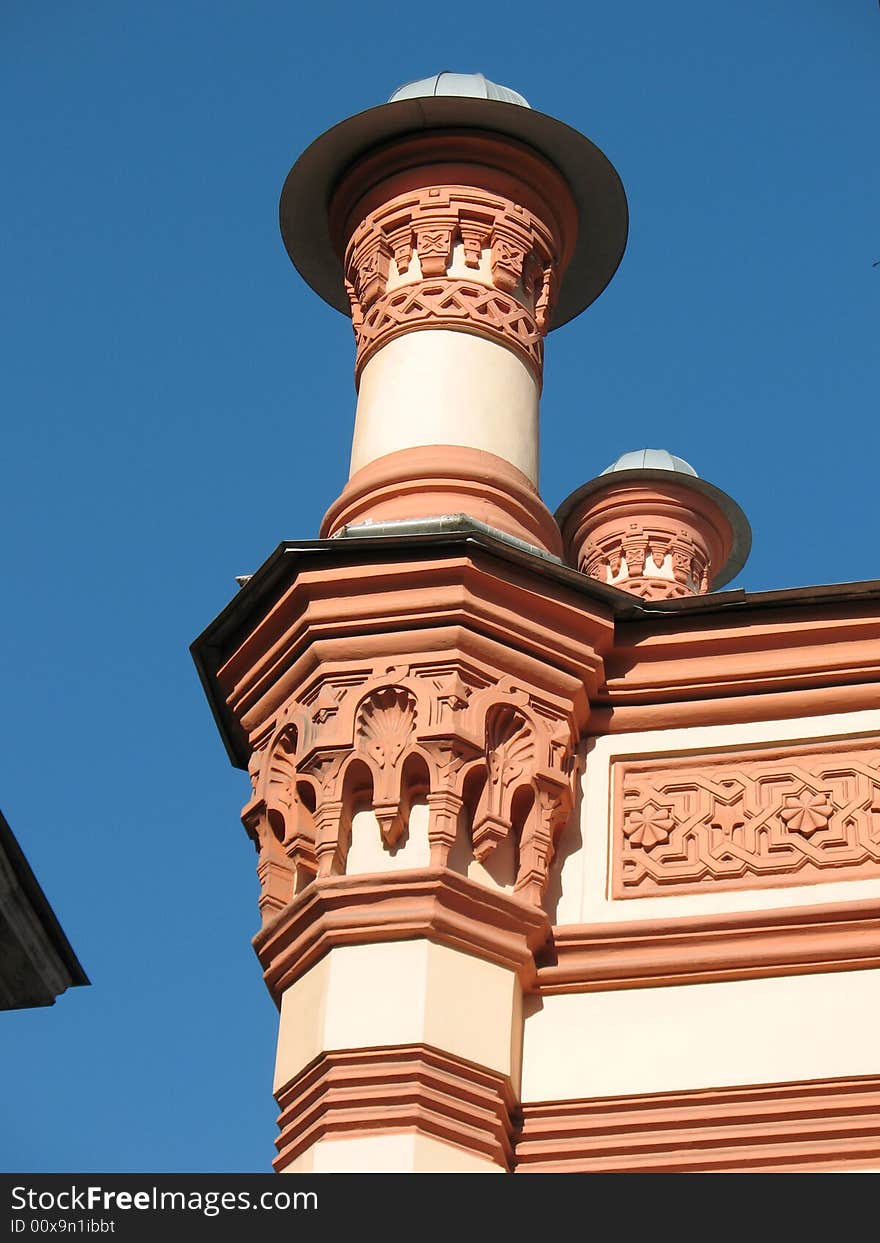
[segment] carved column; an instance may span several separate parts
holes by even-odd
[[[301,570],[269,609],[249,622],[219,673],[229,704],[250,738],[253,793],[242,818],[257,847],[262,928],[254,944],[281,1012],[276,1087],[281,1113],[277,1169],[341,1169],[359,1161],[375,1169],[380,1139],[399,1155],[403,1143],[415,1168],[510,1169],[517,1107],[523,994],[535,978],[534,954],[545,944],[551,924],[542,903],[556,844],[574,803],[577,749],[612,632],[610,617],[539,573],[524,574],[485,554],[447,555],[434,561],[406,555],[393,567],[352,563],[341,540],[330,563],[314,573]],[[423,623],[390,630],[388,617],[398,610]]]
[[[332,535],[346,526],[463,513],[552,552],[561,552],[558,530],[537,495],[538,407],[543,368],[543,340],[577,232],[575,205],[566,182],[548,161],[515,140],[474,132],[454,135],[413,135],[356,163],[336,189],[330,211],[330,228],[343,262],[357,348],[355,375],[359,390],[349,485],[325,516],[321,534]]]
[[[588,138],[478,75],[442,75],[397,91],[389,104],[340,122],[304,151],[286,179],[280,206],[282,237],[295,266],[320,295],[353,318],[358,396],[349,482],[324,516],[319,540],[291,559],[280,549],[197,643],[199,662],[237,763],[248,764],[254,789],[242,817],[258,853],[262,927],[254,943],[280,1017],[275,1089],[281,1111],[277,1169],[511,1169],[520,1075],[523,1000],[551,926],[543,903],[557,842],[574,800],[577,749],[614,632],[606,604],[581,598],[563,567],[561,531],[538,494],[538,414],[545,334],[589,306],[612,277],[625,247],[628,213],[620,178]]]

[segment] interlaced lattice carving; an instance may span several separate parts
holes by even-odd
[[[735,754],[620,762],[615,763],[614,860],[614,893],[621,898],[704,888],[747,888],[880,876],[880,741],[874,739],[764,749]]]
[[[402,330],[407,331],[438,327],[476,330],[484,334],[501,338],[504,344],[515,347],[539,374],[543,363],[543,340],[532,313],[512,296],[471,281],[445,279],[441,281],[424,281],[394,290],[372,306],[355,326],[358,345],[358,368],[362,368],[373,354]]]

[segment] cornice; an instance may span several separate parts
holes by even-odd
[[[84,986],[90,983],[5,817],[0,812],[0,1009],[22,1008],[54,1004],[56,998],[69,987]]]
[[[544,994],[669,986],[797,974],[866,969],[880,967],[880,899],[833,904],[671,919],[652,919],[554,927],[552,943],[539,956],[535,990]]]
[[[216,673],[305,568],[318,571],[327,567],[370,564],[393,566],[421,557],[444,558],[475,552],[526,573],[534,588],[564,590],[598,615],[617,620],[606,686],[596,695],[591,733],[654,728],[671,719],[678,725],[796,716],[827,709],[822,687],[833,685],[840,710],[875,706],[880,663],[875,650],[880,646],[880,580],[756,593],[735,590],[669,601],[635,601],[631,595],[469,525],[465,519],[459,529],[407,534],[282,543],[190,647],[194,661],[232,763],[246,769],[250,751],[246,735],[227,704]],[[755,638],[764,635],[763,669],[754,664]],[[664,646],[679,670],[670,681]],[[818,620],[822,625],[822,642],[809,646]],[[701,652],[710,652],[710,667],[694,665]]]
[[[581,609],[562,593],[541,590],[541,584],[504,572],[481,556],[471,554],[456,558],[420,559],[403,562],[390,573],[386,566],[336,567],[303,572],[270,614],[266,615],[220,669],[217,678],[238,721],[252,735],[308,678],[319,664],[344,658],[399,664],[405,653],[438,654],[460,644],[491,658],[493,650],[501,666],[536,685],[567,682],[582,724],[587,721],[589,692],[595,692],[603,677],[602,653],[614,639],[610,618],[598,611]]]
[[[461,530],[447,530],[434,534],[334,538],[297,544],[282,543],[191,646],[191,653],[231,761],[236,766],[246,769],[251,751],[246,731],[227,701],[228,688],[217,678],[220,671],[289,592],[302,574],[344,573],[348,567],[372,567],[380,574],[407,572],[410,577],[428,564],[455,558],[473,560],[476,570],[509,578],[520,589],[564,604],[579,630],[594,623],[607,636],[600,645],[606,648],[613,637],[613,608],[618,596],[631,603],[631,598],[616,589],[600,585],[536,552],[532,554],[497,536],[469,528],[466,519]],[[373,630],[386,633],[392,623],[411,633],[414,617],[405,614],[395,620],[388,615],[374,621]],[[522,651],[526,651],[530,620],[520,607],[517,615],[523,631]],[[581,660],[585,654],[575,645],[571,650],[574,660]],[[584,609],[583,596],[589,597],[588,616],[577,617]],[[430,623],[436,627],[439,621],[435,616]]]
[[[642,621],[617,625],[614,648],[606,661],[606,683],[599,699],[613,706],[803,690],[831,685],[875,681],[880,677],[880,608],[857,610],[833,602],[818,616],[776,608],[751,617],[746,633],[740,620],[727,615],[682,619],[675,626],[666,618],[660,625]]]
[[[815,1172],[877,1167],[880,1156],[880,1077],[870,1076],[596,1099],[523,1104],[523,1126],[516,1145],[516,1173],[580,1172],[655,1173],[741,1172]]]
[[[468,953],[513,970],[527,989],[535,979],[534,955],[549,937],[550,923],[546,912],[505,892],[492,890],[445,868],[402,871],[398,873],[320,878],[308,885],[255,936],[253,944],[264,971],[264,979],[278,1005],[284,991],[334,947],[423,938]]]

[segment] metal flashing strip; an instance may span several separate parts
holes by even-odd
[[[527,553],[561,566],[565,564],[561,558],[528,542],[463,513],[456,513],[427,518],[404,519],[387,522],[368,522],[346,525],[334,534],[331,539],[364,537],[369,538],[468,532],[474,531],[491,537]]]

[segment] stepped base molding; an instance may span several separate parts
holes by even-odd
[[[444,1163],[454,1170],[463,1153],[480,1164],[506,1172],[512,1166],[515,1101],[508,1078],[431,1047],[421,1045],[325,1052],[276,1095],[281,1110],[275,1169],[281,1172],[314,1146],[330,1138],[349,1140],[380,1135],[384,1137],[415,1131],[457,1151],[447,1154]],[[442,1150],[433,1152],[434,1169],[443,1158]]]
[[[875,1170],[880,1164],[880,1076],[597,1099],[526,1104],[516,1150],[516,1173],[579,1172],[665,1173],[706,1172],[813,1172],[843,1170]]]
[[[429,518],[462,513],[529,544],[558,556],[563,552],[560,531],[532,481],[514,465],[495,454],[477,448],[455,445],[410,447],[379,457],[355,472],[323,518],[320,533],[322,538],[331,537],[348,526]]]

